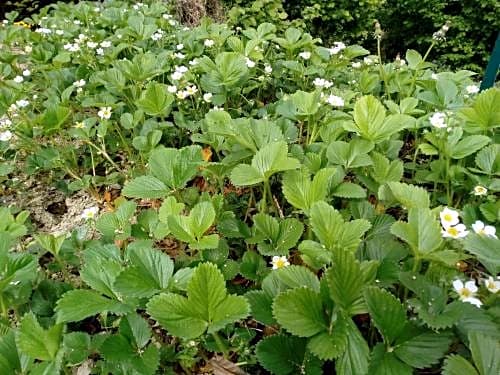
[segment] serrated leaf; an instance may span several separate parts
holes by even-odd
[[[327,157],[330,163],[343,166],[345,169],[356,168],[371,165],[372,161],[368,154],[374,147],[373,143],[369,141],[357,138],[355,138],[349,142],[339,141],[334,141],[330,143],[327,149]]]
[[[213,206],[211,202],[200,202],[194,206],[190,213],[190,226],[191,232],[196,238],[200,238],[209,228],[213,223],[215,219],[216,214]]]
[[[333,190],[332,195],[339,197],[345,198],[358,199],[366,198],[366,191],[359,185],[354,183],[348,182],[344,182],[339,185]]]
[[[361,298],[362,300],[362,290],[364,283],[359,262],[355,258],[351,252],[344,251],[340,251],[334,254],[332,267],[327,270],[325,274],[332,300],[341,308],[346,312],[354,314],[359,311],[352,312],[353,308],[358,307]]]
[[[170,113],[171,107],[174,101],[173,95],[169,93],[165,84],[161,84],[156,82],[150,82],[145,91],[142,92],[140,99],[136,101],[137,107],[142,110],[149,115],[166,117]]]
[[[280,294],[274,299],[273,306],[273,314],[275,318],[281,326],[294,335],[301,337],[310,337],[326,329],[327,325],[324,314],[320,294],[307,287],[302,287],[289,290]]]
[[[134,350],[130,343],[125,336],[121,335],[112,335],[107,338],[102,344],[99,349],[101,354],[105,360],[115,362],[128,362],[134,354]]]
[[[422,254],[427,254],[432,252],[439,248],[443,242],[441,232],[441,228],[437,220],[430,209],[424,208],[410,208],[408,215],[408,223],[396,222],[391,227],[391,233],[409,244],[413,251]]]
[[[500,90],[497,88],[491,88],[480,93],[476,98],[472,106],[472,107],[462,109],[459,113],[466,120],[465,131],[472,133],[480,133],[482,132],[486,133],[492,131],[498,127],[500,127]]]
[[[370,353],[369,348],[367,343],[352,320],[348,320],[347,335],[347,345],[344,352],[336,361],[336,370],[338,374],[350,374],[363,375],[367,374],[368,370],[369,355]]]
[[[21,352],[35,359],[47,361],[54,361],[58,352],[61,343],[63,328],[63,324],[56,324],[47,330],[43,329],[32,312],[28,313],[22,318],[19,329],[17,333],[16,342],[17,346]]]
[[[94,291],[90,290],[79,289],[66,292],[58,301],[56,306],[57,322],[60,323],[80,321],[90,316],[107,312],[118,313],[125,313],[128,309],[120,301],[109,299],[102,296]],[[85,304],[81,302],[85,300]]]
[[[460,140],[457,144],[452,147],[451,152],[451,157],[454,159],[461,159],[476,152],[486,146],[492,140],[488,137],[483,135],[474,135],[468,136]]]
[[[320,283],[317,277],[313,272],[303,266],[291,265],[280,269],[273,271],[273,276],[275,276],[275,279],[284,285],[288,288],[307,287],[311,289],[316,292],[320,292]]]
[[[340,324],[336,324],[333,329],[331,334],[324,332],[319,333],[310,339],[308,343],[308,348],[314,355],[323,360],[331,360],[340,356],[345,350],[347,342],[345,323],[341,322]]]
[[[384,341],[389,345],[395,341],[404,329],[407,323],[406,316],[406,312],[402,304],[390,293],[382,289],[375,287],[369,287],[364,290],[364,297],[372,320],[377,328],[381,333],[384,338]]]
[[[481,375],[494,375],[500,373],[500,343],[498,339],[478,332],[469,332],[468,336],[470,348],[474,362],[478,370]]]
[[[158,179],[152,176],[141,176],[134,179],[126,183],[122,191],[122,195],[129,197],[136,198],[153,199],[162,198],[169,194],[170,191],[164,183]]]
[[[313,205],[310,211],[311,224],[314,232],[324,246],[331,251],[338,249],[344,251],[354,251],[358,246],[364,233],[371,227],[370,223],[364,219],[359,219],[345,222],[340,213],[325,202],[318,202]]]
[[[222,274],[215,265],[208,263],[203,263],[196,268],[187,288],[187,298],[173,293],[161,294],[152,298],[147,305],[148,313],[163,326],[174,335],[186,338],[195,338],[207,331],[211,333],[223,328],[225,325],[246,317],[249,311],[249,304],[243,296],[227,295],[224,278]]]
[[[386,351],[383,344],[377,344],[372,351],[368,374],[371,375],[412,375],[413,373],[412,368],[398,359],[393,352]]]
[[[230,176],[231,181],[233,185],[238,186],[250,186],[255,185],[264,181],[263,176],[253,166],[245,164],[240,164],[233,169]]]
[[[297,242],[302,235],[304,229],[303,225],[299,220],[292,218],[284,219],[280,221],[270,215],[264,214],[257,214],[253,217],[255,232],[255,236],[246,241],[250,243],[258,243],[258,251],[264,255],[288,255],[288,250],[297,244]]]
[[[308,374],[322,374],[321,366],[322,362],[309,354],[306,348],[307,341],[298,337],[283,335],[273,335],[265,338],[258,343],[256,347],[256,351],[257,357],[261,365],[267,370],[277,375],[282,375],[297,374],[304,370]]]
[[[493,144],[489,146],[478,152],[475,158],[475,162],[478,168],[480,168],[482,172],[489,174],[494,174],[492,173],[500,174],[500,144]]]
[[[389,182],[385,185],[381,186],[381,190],[379,192],[380,199],[385,200],[389,200],[393,198],[406,208],[427,208],[430,206],[430,202],[428,193],[425,189],[415,186],[397,182]],[[384,187],[388,188],[389,192],[384,192]]]
[[[487,268],[490,273],[494,275],[500,273],[500,259],[498,255],[498,250],[500,247],[500,240],[489,236],[484,236],[473,233],[470,233],[465,239],[463,243],[465,250],[476,256],[481,263]]]
[[[443,371],[443,375],[479,375],[475,368],[464,358],[459,355],[451,355],[446,358],[444,364]]]
[[[451,340],[451,335],[445,333],[439,334],[431,332],[427,332],[412,338],[398,345],[394,352],[398,358],[407,364],[415,368],[425,368],[437,363],[448,350]]]
[[[325,200],[328,192],[329,181],[335,170],[334,168],[323,168],[318,171],[311,181],[308,173],[303,170],[286,172],[283,177],[282,185],[283,193],[288,202],[295,207],[300,209],[307,213],[314,203],[320,201]]]
[[[246,293],[245,296],[250,303],[251,309],[252,317],[263,324],[270,325],[276,324],[276,321],[273,316],[272,311],[272,307],[273,299],[270,295],[263,291],[259,290],[257,291],[251,291]]]

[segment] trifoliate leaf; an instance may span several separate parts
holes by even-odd
[[[469,332],[468,339],[469,337],[470,348],[474,362],[481,375],[494,375],[500,373],[500,342],[497,338],[478,332]]]
[[[30,312],[23,316],[17,335],[16,340],[17,346],[21,352],[30,357],[35,359],[47,361],[54,361],[59,350],[64,326],[61,324],[56,324],[47,330],[43,329],[32,312]]]
[[[427,332],[412,338],[398,345],[394,352],[398,358],[407,364],[415,368],[425,368],[437,363],[448,350],[451,340],[451,335],[444,333],[439,334],[431,332]]]
[[[451,355],[446,358],[444,364],[443,371],[443,375],[479,375],[476,369],[466,359],[459,355]]]

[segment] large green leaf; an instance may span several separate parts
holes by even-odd
[[[367,220],[363,219],[359,219],[346,222],[338,211],[326,203],[321,201],[314,204],[310,211],[311,224],[314,232],[323,245],[328,249],[332,251],[337,250],[353,251],[357,249],[363,235],[371,226]]]
[[[246,317],[249,312],[249,304],[243,296],[228,295],[225,286],[224,277],[214,264],[203,263],[196,268],[187,288],[187,297],[171,293],[157,295],[151,299],[147,305],[148,313],[172,334],[185,338],[195,338],[206,332],[213,333],[238,320]]]
[[[492,131],[500,126],[500,90],[497,88],[491,88],[491,89],[481,92],[476,98],[472,107],[461,109],[460,114],[466,121],[465,131],[472,133],[476,133]]]
[[[328,191],[329,181],[335,170],[334,168],[323,168],[318,171],[311,181],[308,173],[304,170],[286,172],[283,177],[282,186],[284,196],[291,205],[302,210],[307,214],[313,204],[326,199]]]
[[[273,313],[275,318],[281,326],[294,335],[301,337],[310,337],[327,329],[320,293],[306,287],[302,287],[289,290],[278,295],[275,299],[273,305]]]
[[[306,348],[307,340],[293,336],[283,335],[282,334],[266,337],[257,344],[256,350],[257,358],[263,367],[274,374],[279,375],[297,374],[302,372],[313,375],[315,374],[319,375],[323,373],[321,368],[322,362],[310,354]]]
[[[452,147],[451,152],[451,157],[454,159],[461,159],[476,152],[481,149],[485,147],[485,146],[492,141],[489,137],[481,135],[474,135],[465,137]]]
[[[445,333],[439,334],[432,332],[427,332],[419,335],[408,340],[397,346],[394,352],[398,358],[407,364],[415,368],[425,368],[437,363],[448,350],[451,340],[451,335]]]
[[[288,148],[286,142],[282,141],[270,143],[263,147],[256,153],[252,159],[251,165],[241,164],[235,167],[231,174],[231,180],[235,186],[244,186],[251,185],[268,180],[270,176],[278,172],[300,168],[300,164],[298,160],[293,158],[288,157]]]
[[[91,316],[108,312],[117,313],[124,313],[127,311],[127,307],[118,301],[107,298],[92,290],[79,289],[67,292],[58,300],[56,308],[57,320],[58,323],[71,322],[79,321]]]
[[[30,312],[23,317],[16,338],[16,344],[21,352],[35,359],[49,361],[54,361],[59,350],[64,326],[61,324],[57,324],[46,330],[41,327],[34,314]]]
[[[396,201],[406,208],[428,208],[430,205],[429,194],[424,188],[397,182],[389,182],[381,186],[378,193],[381,200],[392,201]]]
[[[360,265],[351,252],[345,251],[340,251],[334,254],[332,267],[327,270],[325,274],[332,300],[347,313],[357,314],[364,311],[358,311],[362,298],[362,291],[364,284]]]
[[[500,240],[497,238],[470,233],[465,239],[463,244],[465,249],[466,250],[477,257],[482,264],[486,267],[491,274],[498,274],[500,271],[500,258],[498,255],[498,250],[500,247]]]
[[[443,371],[443,375],[479,375],[475,368],[464,358],[459,355],[451,355],[446,358],[444,364]]]
[[[408,365],[399,360],[396,356],[394,352],[386,351],[383,344],[377,344],[372,351],[368,374],[371,375],[409,375],[413,374],[412,368]]]
[[[142,93],[140,99],[136,103],[139,109],[142,109],[145,113],[149,115],[166,117],[170,113],[171,107],[174,101],[173,95],[167,91],[167,85],[155,82],[151,82]]]
[[[390,293],[382,289],[375,287],[369,287],[364,290],[365,300],[372,320],[377,328],[381,333],[387,345],[392,344],[404,330],[407,323],[406,316],[406,312],[402,304]]]
[[[361,167],[371,165],[372,161],[368,154],[375,146],[372,142],[358,138],[355,138],[349,142],[335,141],[330,143],[327,149],[327,157],[331,164],[338,165],[342,165],[345,169]]]
[[[5,374],[15,374],[21,372],[21,367],[20,356],[17,349],[15,339],[15,334],[13,330],[9,330],[8,332],[0,337],[0,373]]]
[[[114,289],[126,296],[133,297],[148,297],[162,290],[167,289],[174,269],[173,261],[165,254],[158,250],[147,247],[136,247],[128,251],[128,256],[131,262],[131,266],[122,271],[115,280]]]
[[[474,362],[481,375],[495,375],[500,373],[500,343],[498,339],[478,332],[470,332],[468,336],[470,345],[470,348]]]
[[[163,182],[156,178],[150,175],[145,175],[134,179],[126,183],[122,191],[122,194],[128,197],[135,198],[153,199],[162,198],[169,194],[170,190]]]
[[[347,325],[347,345],[343,353],[336,361],[336,370],[338,374],[351,374],[362,375],[367,374],[368,370],[369,355],[370,353],[369,348],[367,343],[352,320],[348,320]]]
[[[408,223],[396,222],[391,227],[391,233],[407,243],[411,247],[414,252],[418,252],[420,254],[427,254],[434,251],[440,247],[443,241],[442,238],[440,225],[430,209],[426,208],[410,208],[408,215]]]
[[[248,78],[248,70],[244,56],[234,52],[222,52],[217,55],[214,62],[207,57],[205,57],[199,60],[199,65],[205,73],[201,79],[201,86],[205,91],[220,94],[224,94],[229,91],[239,89]]]

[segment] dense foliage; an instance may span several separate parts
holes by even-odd
[[[368,48],[373,48],[375,43],[372,34],[374,21],[378,19],[386,33],[384,37],[384,53],[391,58],[409,49],[423,50],[427,47],[435,30],[446,22],[450,22],[451,27],[445,41],[438,46],[430,56],[433,61],[445,67],[472,69],[478,71],[484,70],[500,28],[500,3],[495,0],[373,0],[334,0],[330,1],[314,0],[292,0],[284,2],[276,0],[225,0],[229,7],[234,6],[229,13],[229,20],[236,24],[247,25],[251,23],[255,24],[269,20],[269,9],[280,9],[280,17],[272,17],[273,20],[281,19],[293,22],[295,26],[301,25],[305,30],[329,43],[339,39],[352,43],[359,43]]]
[[[442,71],[413,49],[395,61],[382,61],[380,54],[338,41],[325,45],[297,28],[262,23],[254,28],[237,29],[207,21],[192,30],[179,25],[166,4],[154,1],[141,3],[113,0],[103,3],[58,4],[52,11],[33,16],[28,25],[9,18],[0,25],[0,183],[2,196],[23,192],[22,178],[29,175],[68,194],[85,190],[97,199],[81,213],[81,222],[69,233],[41,233],[30,219],[30,206],[0,207],[0,374],[54,374],[75,372],[87,374],[162,374],[208,372],[217,367],[252,373],[295,374],[400,374],[425,373],[497,375],[500,371],[500,287],[499,274],[500,166],[500,89],[494,88],[480,93],[472,71]]]

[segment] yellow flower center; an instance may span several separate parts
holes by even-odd
[[[492,281],[488,281],[487,286],[488,289],[494,289],[492,290],[496,289],[495,283]]]
[[[466,298],[468,298],[472,296],[472,292],[468,289],[466,288],[462,288],[459,293],[461,297]]]
[[[459,231],[455,228],[453,227],[451,227],[447,229],[447,233],[454,237],[457,237],[459,235]]]
[[[282,268],[285,267],[286,263],[285,263],[286,261],[282,259],[280,259],[275,262],[275,266],[278,268]]]
[[[451,214],[446,214],[443,216],[444,220],[445,221],[449,222],[453,221],[453,218]]]

